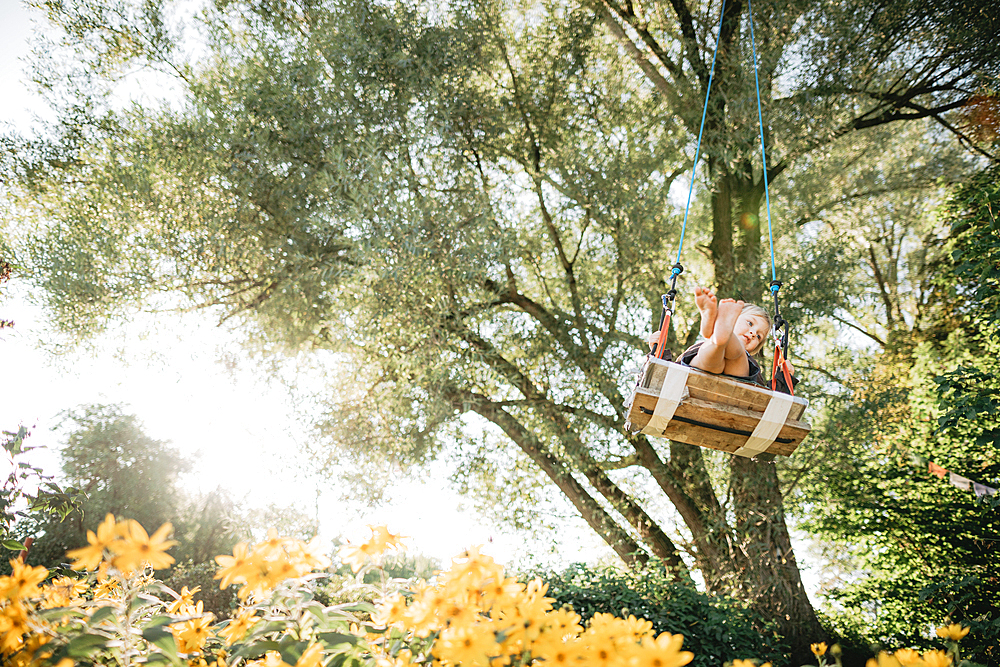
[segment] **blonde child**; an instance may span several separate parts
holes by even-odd
[[[710,289],[703,287],[695,287],[695,301],[701,316],[700,333],[705,340],[694,345],[681,355],[679,362],[711,373],[727,375],[765,385],[759,364],[752,357],[760,352],[771,327],[771,319],[763,308],[734,299],[718,299]],[[659,332],[655,332],[647,339],[651,347],[658,341]],[[791,374],[791,364],[787,362]]]

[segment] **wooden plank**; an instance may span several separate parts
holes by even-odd
[[[663,433],[663,437],[692,445],[705,447],[732,453],[736,451],[746,443],[746,436],[739,436],[697,426],[676,422],[672,422]],[[799,442],[787,443],[780,443],[775,440],[763,453],[790,456],[798,446]]]
[[[726,404],[737,408],[759,412],[763,412],[769,403],[772,394],[770,390],[724,378],[699,372],[689,374],[688,385],[690,396],[712,403]],[[806,400],[800,397],[793,397],[793,402],[788,415],[794,419],[800,418],[808,404]]]

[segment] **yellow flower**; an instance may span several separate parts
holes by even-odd
[[[223,555],[216,556],[215,560],[221,568],[215,575],[214,579],[221,579],[220,586],[220,590],[225,588],[234,583],[244,583],[246,580],[246,573],[248,565],[248,544],[241,542],[235,545],[233,551],[233,556]]]
[[[949,639],[953,641],[959,641],[969,633],[970,628],[957,624],[950,624],[950,625],[936,629],[936,633],[939,637]]]
[[[193,611],[199,617],[171,625],[170,630],[177,642],[178,648],[181,652],[188,653],[200,650],[211,633],[210,628],[213,618],[212,614],[203,614],[203,601],[199,601]]]
[[[397,592],[383,598],[379,603],[375,612],[372,616],[372,620],[376,625],[388,627],[401,621],[407,609],[407,605],[405,596]]]
[[[28,612],[26,607],[16,598],[0,608],[0,654],[11,654],[21,646],[23,636],[29,629],[27,624],[28,620]]]
[[[311,644],[297,661],[295,666],[290,665],[282,660],[280,653],[276,651],[268,651],[263,659],[254,660],[246,662],[246,667],[320,667],[322,664],[322,650],[320,644]]]
[[[196,586],[193,590],[189,590],[187,586],[183,586],[178,598],[171,603],[167,608],[168,612],[173,614],[184,613],[190,613],[190,608],[194,608],[194,595],[200,591],[200,586]]]
[[[504,578],[500,569],[500,574],[486,582],[482,590],[485,598],[484,602],[487,606],[507,604],[520,594],[523,588],[522,584],[512,577],[508,578]]]
[[[570,609],[560,609],[550,613],[546,617],[546,621],[548,625],[547,632],[551,632],[562,638],[569,636],[576,637],[584,630],[580,624],[581,617]]]
[[[551,664],[557,667],[566,667],[578,663],[581,657],[582,644],[579,640],[574,638],[567,641],[562,641],[533,645],[532,650],[532,655],[540,657],[544,659],[546,665]]]
[[[583,661],[586,665],[596,667],[609,667],[612,665],[620,664],[621,658],[618,654],[613,640],[609,637],[591,637],[584,641],[584,650],[582,654]]]
[[[307,564],[296,561],[284,555],[270,563],[264,581],[266,589],[272,589],[285,580],[302,576],[307,573],[311,569]]]
[[[26,565],[18,559],[11,559],[10,563],[12,570],[11,575],[0,578],[0,589],[8,599],[30,599],[38,596],[42,593],[38,586],[49,574],[48,569],[40,566],[36,567]]]
[[[123,591],[118,581],[109,577],[98,583],[94,590],[94,600],[106,600],[117,601],[122,597]]]
[[[88,546],[73,550],[67,551],[67,557],[77,561],[72,565],[72,569],[77,570],[85,569],[90,570],[96,569],[102,560],[105,549],[118,537],[118,533],[114,516],[109,513],[98,527],[96,535],[93,531],[87,531]]]
[[[903,667],[921,667],[922,659],[919,653],[913,649],[905,648],[897,650],[894,654],[894,656]]]
[[[824,641],[819,643],[814,643],[809,646],[813,654],[818,658],[826,654],[828,646]]]
[[[263,659],[253,660],[246,663],[247,667],[293,667],[283,661],[279,652],[275,651],[267,651]]]
[[[671,635],[665,631],[655,638],[648,637],[642,640],[641,646],[644,652],[644,658],[637,664],[652,667],[681,667],[691,662],[695,656],[691,651],[681,651],[684,638],[682,634]]]
[[[371,545],[376,554],[382,553],[390,548],[398,548],[402,546],[402,540],[407,538],[401,535],[390,533],[386,525],[379,525],[375,526],[369,525],[368,527],[372,532],[372,536],[367,543]]]
[[[639,640],[652,634],[652,623],[642,618],[637,618],[632,614],[626,619],[624,619],[624,628],[632,639]]]
[[[43,649],[52,639],[48,636],[34,632],[24,638],[24,642],[20,649],[18,654],[8,657],[3,663],[5,667],[39,667],[42,663],[52,655],[52,651],[47,649]]]
[[[256,545],[254,549],[266,559],[271,559],[283,555],[284,551],[284,546],[290,541],[288,538],[280,537],[275,529],[271,527],[268,531],[268,535],[266,540]]]
[[[883,651],[878,654],[878,659],[869,659],[866,663],[866,667],[901,667],[899,661],[893,656]]]
[[[147,563],[155,570],[164,569],[174,562],[174,558],[164,552],[178,543],[174,541],[165,539],[172,531],[172,525],[168,523],[163,524],[151,537],[137,521],[129,520],[125,525],[121,540],[116,540],[110,544],[110,550],[117,554],[111,563],[124,573],[129,573]]]
[[[409,650],[403,649],[394,657],[385,656],[377,658],[376,661],[377,667],[409,667],[413,665],[412,658],[413,658],[412,654]]]
[[[339,552],[339,556],[344,563],[350,565],[353,572],[358,573],[364,565],[371,554],[366,549],[366,545],[356,546],[348,545],[342,546]]]
[[[231,645],[243,637],[249,628],[253,626],[259,619],[255,614],[254,608],[243,608],[237,613],[236,617],[230,620],[227,626],[218,632],[218,635],[224,638],[227,645]]]
[[[400,535],[390,533],[385,525],[374,526],[368,526],[373,535],[359,546],[346,545],[342,547],[339,554],[343,562],[350,565],[353,572],[357,573],[364,565],[368,558],[380,555],[390,548],[399,548],[404,537]]]
[[[922,658],[926,667],[949,667],[952,663],[952,657],[946,652],[942,650],[924,652]]]
[[[490,663],[490,656],[496,654],[499,648],[494,633],[490,629],[479,626],[468,626],[464,627],[451,627],[444,629],[435,645],[435,653],[441,660],[445,660],[455,665],[489,667]]]
[[[308,646],[297,661],[295,667],[322,667],[323,657],[322,646],[316,642]]]
[[[320,569],[325,569],[331,566],[330,558],[323,552],[319,536],[306,543],[300,540],[296,540],[288,546],[289,555],[299,561],[308,566],[309,570]]]

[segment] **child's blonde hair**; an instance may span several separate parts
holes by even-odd
[[[753,354],[755,356],[761,356],[764,349],[764,343],[771,331],[773,324],[771,317],[765,309],[757,305],[748,303],[744,305],[740,315],[748,315],[761,317],[766,323],[766,332],[763,336],[760,344]]]

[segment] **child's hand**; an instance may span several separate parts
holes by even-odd
[[[658,343],[660,335],[660,330],[655,332],[647,336],[647,341],[650,348],[651,349]]]

